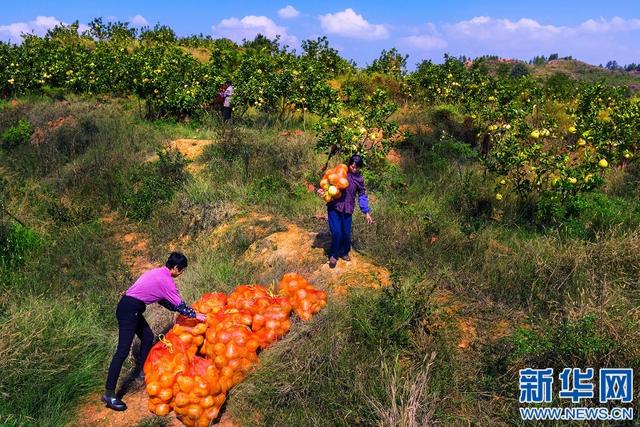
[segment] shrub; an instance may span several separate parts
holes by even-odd
[[[429,119],[435,135],[440,136],[449,136],[464,142],[472,146],[477,145],[476,136],[477,131],[471,118],[462,114],[457,106],[447,104],[443,104],[433,108],[430,112]]]
[[[0,135],[0,139],[2,142],[10,147],[14,147],[25,144],[28,142],[33,132],[33,130],[30,124],[27,120],[20,119],[17,124],[9,128]]]
[[[0,226],[0,271],[5,273],[22,264],[27,253],[31,250],[38,246],[40,240],[34,231],[20,224],[12,223],[2,223]]]
[[[530,72],[527,66],[523,63],[516,63],[511,70],[510,75],[511,77],[516,78],[522,77],[526,76],[530,74]]]
[[[160,204],[169,200],[187,178],[186,166],[187,160],[180,152],[171,150],[160,150],[158,154],[159,160],[151,164],[144,165],[138,173],[133,175],[130,182],[131,190],[129,194],[124,196],[124,205],[127,210],[126,215],[133,219],[140,220],[149,219],[153,210]]]
[[[511,354],[512,360],[533,367],[552,367],[561,368],[575,366],[597,367],[606,365],[612,353],[612,349],[620,349],[624,347],[618,340],[616,334],[604,327],[602,318],[592,312],[571,320],[565,320],[558,324],[554,322],[543,322],[542,327],[534,329],[517,328],[513,335],[509,339],[514,347]]]
[[[384,161],[378,166],[375,171],[365,168],[362,173],[365,179],[365,182],[368,190],[382,190],[386,189],[399,188],[406,185],[404,177],[399,167],[387,161]]]
[[[278,197],[291,192],[290,184],[283,178],[277,175],[270,175],[257,180],[250,186],[250,194],[253,199],[257,201],[263,201]]]

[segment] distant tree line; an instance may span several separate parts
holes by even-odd
[[[639,72],[640,72],[640,64],[632,63],[628,64],[624,66],[619,65],[616,60],[611,60],[606,63],[605,68],[616,71]],[[599,66],[602,67],[602,65]]]
[[[561,57],[560,58],[558,53],[551,53],[548,58],[543,55],[537,56],[535,56],[531,61],[530,59],[529,64],[534,65],[543,65],[548,62],[551,61],[560,59],[563,60],[571,60],[574,58],[571,56],[567,56]]]

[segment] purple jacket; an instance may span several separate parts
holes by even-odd
[[[131,287],[124,293],[141,301],[148,305],[152,304],[164,299],[177,306],[182,302],[182,298],[172,277],[171,273],[167,267],[160,267],[148,271],[141,275]]]
[[[360,210],[365,214],[369,212],[368,199],[366,193],[365,185],[363,176],[359,173],[353,174],[349,171],[347,174],[347,178],[349,182],[349,186],[343,191],[340,198],[327,204],[328,208],[345,213],[352,214],[355,208],[355,200],[356,192],[358,195],[358,202]]]
[[[176,311],[185,316],[192,318],[196,316],[195,311],[184,302],[170,271],[167,267],[160,267],[148,271],[142,274],[136,281],[124,294],[137,299],[148,305],[158,302],[159,304],[172,311]]]

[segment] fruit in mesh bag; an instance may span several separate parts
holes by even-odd
[[[258,339],[248,326],[244,325],[227,323],[221,323],[219,327],[211,334],[207,332],[207,356],[212,359],[215,365],[220,370],[220,377],[219,381],[221,390],[225,392],[241,381],[246,375],[258,362],[257,352],[259,345]]]
[[[326,304],[326,294],[325,292],[312,287],[308,287],[297,291],[292,303],[295,312],[302,320],[307,321],[311,319],[313,315],[321,310]]]
[[[182,372],[187,372],[189,365],[189,360],[187,352],[184,345],[177,335],[173,334],[168,334],[152,347],[143,367],[145,375],[146,390],[150,398],[148,404],[148,409],[157,415],[163,416],[169,413],[172,409],[174,394],[174,386],[177,376]]]
[[[212,329],[218,329],[222,327],[221,325],[225,325],[236,324],[250,326],[252,321],[252,314],[245,310],[241,310],[229,308],[224,310],[224,311],[212,316],[207,316],[206,325],[207,323],[207,333]]]
[[[205,314],[209,314],[210,313],[215,314],[219,312],[224,310],[227,304],[227,296],[223,293],[206,293],[197,301],[193,304],[193,308],[198,312]]]
[[[302,320],[310,320],[312,316],[326,306],[327,297],[326,292],[317,289],[310,284],[304,277],[297,273],[286,273],[281,280],[279,286],[280,294],[289,298],[294,311]]]
[[[184,344],[190,360],[195,355],[204,343],[205,335],[207,328],[207,323],[201,322],[194,318],[189,318],[182,315],[178,315],[176,322],[169,333],[177,335]]]
[[[179,419],[186,425],[206,426],[217,417],[226,397],[225,393],[221,391],[219,381],[219,372],[211,360],[195,356],[191,362],[188,371],[178,375],[174,389],[176,393],[174,401],[174,409]]]
[[[349,186],[349,182],[347,176],[348,167],[344,164],[340,164],[335,167],[326,171],[320,182],[320,186],[324,191],[323,198],[327,203],[333,200],[339,199],[341,196],[343,191]]]
[[[288,298],[284,297],[273,297],[269,299],[270,304],[263,310],[254,314],[251,328],[255,334],[260,344],[260,348],[266,348],[289,331],[291,323],[289,318],[292,308]]]
[[[247,310],[253,314],[256,311],[260,310],[260,306],[265,304],[256,305],[257,300],[268,298],[270,294],[267,288],[259,285],[240,285],[228,296],[228,307],[240,310]]]
[[[225,311],[212,316],[207,316],[207,330],[205,334],[205,340],[199,354],[212,358],[214,357],[213,345],[215,344],[216,336],[216,332],[234,325],[240,325],[248,327],[252,324],[253,317],[252,314],[245,310],[227,309]]]

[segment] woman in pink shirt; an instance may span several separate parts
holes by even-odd
[[[127,406],[121,399],[116,396],[115,390],[122,366],[130,351],[134,336],[136,334],[141,341],[139,357],[136,361],[135,375],[142,378],[141,371],[154,340],[154,335],[143,315],[147,305],[157,302],[169,310],[176,311],[185,316],[204,321],[205,315],[197,313],[185,303],[181,296],[174,279],[181,275],[187,266],[187,259],[181,252],[172,252],[169,257],[164,267],[156,268],[146,272],[127,290],[117,306],[116,315],[119,327],[119,336],[117,348],[110,365],[106,381],[105,392],[101,400],[110,408],[119,411],[126,410]]]

